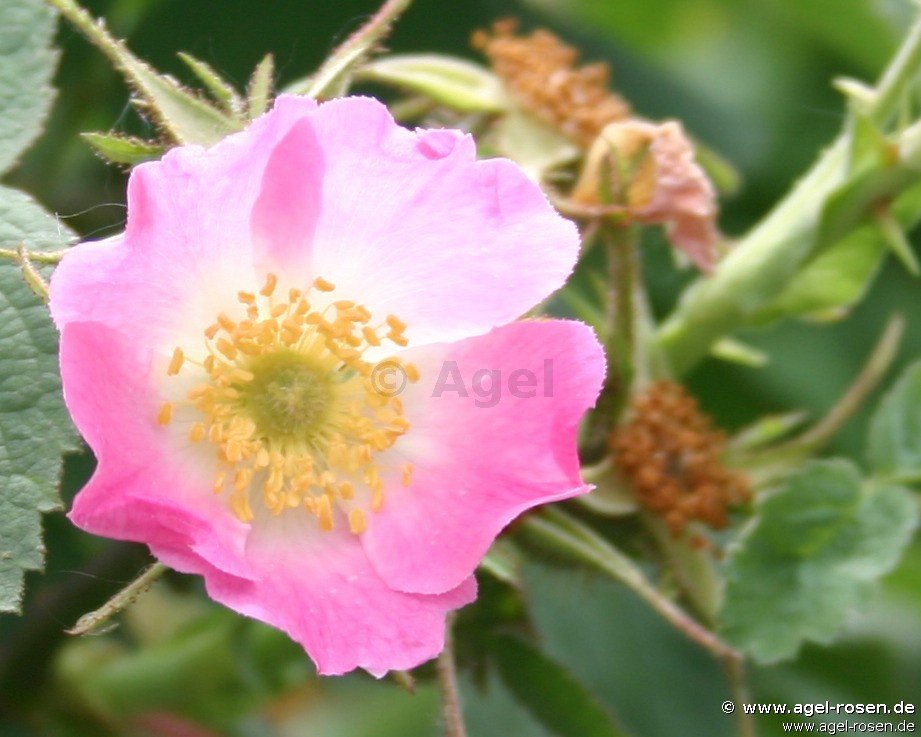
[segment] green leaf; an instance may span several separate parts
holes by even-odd
[[[274,85],[274,57],[270,52],[258,63],[254,70],[249,83],[247,92],[248,100],[248,114],[251,120],[261,115],[268,109]]]
[[[181,144],[212,145],[233,132],[240,129],[241,125],[200,98],[185,89],[171,77],[163,75],[132,55],[122,43],[117,43],[119,52],[117,66],[141,98],[137,104],[149,113],[161,129]]]
[[[55,13],[39,0],[3,0],[0,4],[0,173],[7,171],[40,132],[54,96],[50,83],[59,54],[49,47],[55,30]]]
[[[501,117],[494,129],[494,145],[498,152],[519,164],[533,179],[541,180],[546,172],[574,161],[580,154],[579,149],[574,144],[552,128],[535,117],[522,112],[513,111]]]
[[[595,486],[591,492],[576,497],[574,501],[584,506],[599,515],[613,517],[619,517],[636,513],[639,508],[629,484],[609,460],[605,460],[594,466],[583,467],[583,476],[586,482]]]
[[[898,487],[866,487],[853,463],[841,460],[813,462],[788,478],[782,487],[762,498],[756,516],[729,549],[726,565],[726,591],[720,619],[723,634],[729,642],[762,663],[770,663],[794,657],[803,641],[830,642],[850,609],[868,598],[877,579],[896,565],[917,523],[917,506],[906,491]]]
[[[714,344],[711,350],[711,355],[716,358],[728,362],[751,368],[763,368],[769,361],[769,357],[766,353],[743,342],[732,338],[724,338]]]
[[[803,425],[808,415],[804,412],[790,412],[792,413],[765,415],[751,424],[743,428],[729,440],[729,449],[731,453],[757,450],[765,447],[782,438]]]
[[[626,734],[616,723],[613,716],[573,674],[533,646],[516,637],[496,637],[491,649],[501,677],[507,688],[545,728],[561,737],[620,737]]]
[[[57,359],[57,337],[45,307],[22,281],[18,267],[12,263],[0,264],[0,611],[19,611],[24,572],[41,569],[43,561],[40,514],[60,507],[57,489],[62,453],[77,449],[78,439],[72,428],[62,401]],[[59,248],[71,241],[71,234],[23,193],[0,186],[0,243],[14,246],[23,241],[36,248]]]
[[[118,164],[125,164],[130,166],[162,156],[165,151],[165,146],[133,137],[108,133],[87,132],[80,135],[89,144],[100,157],[110,162]]]
[[[178,56],[192,71],[205,86],[215,100],[221,103],[228,114],[235,117],[243,110],[243,103],[233,86],[228,82],[210,65],[185,52],[178,52]]]
[[[103,22],[95,19],[74,0],[50,0],[70,22],[96,46],[124,76],[129,85],[140,97],[135,103],[149,113],[159,128],[179,144],[211,145],[242,127],[242,123],[184,88],[172,77],[162,74],[134,55],[122,41],[110,35]]]
[[[867,453],[869,462],[875,474],[887,479],[916,482],[921,481],[921,360],[908,367],[895,384],[881,400],[870,422]]]
[[[888,247],[876,227],[869,225],[859,229],[833,246],[819,253],[800,270],[774,300],[754,314],[750,321],[751,325],[766,325],[787,317],[799,317],[820,321],[841,319],[865,294],[881,267]]]
[[[396,86],[410,92],[422,94],[440,104],[465,112],[500,112],[508,107],[507,96],[499,79],[486,68],[468,61],[436,54],[391,55],[367,64],[355,75],[357,79],[379,82]]]

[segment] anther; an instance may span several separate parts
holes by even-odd
[[[264,296],[268,297],[272,295],[277,285],[277,276],[272,273],[267,274],[265,283],[260,292]]]
[[[161,407],[157,416],[157,420],[160,425],[165,425],[169,424],[172,418],[173,410],[173,406],[171,402],[166,402]]]
[[[332,283],[320,277],[319,277],[314,280],[314,285],[319,291],[326,292],[330,292],[335,289],[335,285]]]
[[[365,531],[367,524],[365,515],[362,509],[356,508],[349,512],[349,517],[348,515],[350,529],[353,534],[360,534]]]
[[[174,351],[167,370],[167,375],[175,375],[179,373],[184,361],[184,355],[182,350],[178,347],[173,350]]]
[[[236,328],[236,322],[230,318],[224,313],[222,313],[218,316],[217,321],[221,328],[222,328],[229,333],[232,333]]]
[[[386,319],[386,324],[391,328],[393,332],[399,334],[404,332],[407,328],[407,324],[399,319],[393,315],[388,315]]]

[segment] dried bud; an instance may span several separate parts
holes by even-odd
[[[744,476],[725,467],[720,460],[725,448],[725,435],[712,427],[711,419],[700,411],[695,400],[678,384],[663,381],[651,384],[646,393],[633,400],[631,421],[614,431],[611,441],[615,464],[629,481],[639,503],[664,519],[673,533],[679,534],[691,520],[697,520],[716,528],[727,526],[727,507],[746,501],[750,495],[748,483]]]
[[[665,225],[672,244],[687,255],[702,271],[711,271],[718,257],[717,243],[720,237],[715,223],[717,210],[715,189],[695,160],[693,146],[679,122],[673,121],[656,124],[635,118],[607,125],[589,151],[580,179],[570,196],[575,202],[588,205],[623,204],[630,218],[641,223]],[[604,193],[611,192],[615,202],[604,202]]]
[[[609,90],[610,70],[604,63],[575,67],[579,52],[548,31],[540,29],[528,35],[516,35],[517,22],[511,19],[495,23],[491,33],[481,30],[474,34],[472,42],[489,60],[494,71],[502,80],[507,90],[519,105],[585,149],[589,147],[607,123],[626,118],[630,113],[630,108],[624,100]]]

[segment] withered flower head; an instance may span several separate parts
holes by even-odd
[[[662,518],[674,534],[681,533],[690,521],[698,520],[714,528],[722,528],[728,524],[727,508],[748,500],[751,491],[743,474],[725,468],[721,459],[725,446],[725,434],[713,428],[711,419],[700,410],[696,402],[681,385],[666,381],[652,383],[645,393],[637,397],[632,404],[632,419],[613,433],[611,441],[615,464],[629,481],[639,503]]]
[[[717,214],[716,193],[712,184],[695,159],[694,147],[678,121],[669,121],[659,124],[637,119],[614,122],[604,128],[589,152],[579,180],[570,197],[575,201],[586,205],[611,204],[601,201],[602,193],[610,191],[617,200],[614,204],[623,204],[627,215],[635,221],[650,224],[664,224],[672,244],[687,255],[702,271],[711,271],[718,257],[717,244],[720,236],[715,223]]]
[[[609,90],[610,70],[606,64],[599,63],[577,67],[579,52],[548,31],[539,29],[528,35],[516,35],[517,21],[509,19],[494,23],[491,33],[482,29],[474,34],[472,42],[489,60],[494,71],[503,81],[508,91],[520,105],[585,149],[589,147],[607,123],[626,118],[630,113],[629,104]]]

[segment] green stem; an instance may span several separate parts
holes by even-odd
[[[716,619],[720,595],[720,582],[711,557],[707,552],[693,548],[685,538],[675,537],[659,516],[643,513],[641,519],[665,557],[667,563],[674,575],[680,588],[693,610],[708,626],[712,626]]]
[[[48,4],[55,8],[80,31],[100,50],[108,57],[116,68],[126,70],[123,55],[124,51],[120,42],[108,33],[103,20],[96,20],[82,7],[72,0],[45,0]]]
[[[44,278],[35,267],[31,260],[30,255],[21,244],[17,250],[17,257],[20,267],[23,279],[37,297],[47,304],[50,300],[50,289],[48,284]]]
[[[603,232],[608,261],[609,281],[611,290],[606,319],[605,341],[607,345],[613,379],[622,398],[628,396],[634,375],[634,358],[636,350],[636,324],[635,285],[639,275],[638,257],[636,251],[636,229],[628,227],[607,227]]]
[[[655,588],[638,566],[627,556],[580,522],[556,509],[547,508],[539,515],[529,515],[522,523],[523,527],[557,550],[568,554],[580,561],[591,564],[596,569],[628,587],[668,622],[690,639],[706,649],[720,660],[738,660],[742,656],[690,616]]]
[[[828,197],[847,177],[850,131],[845,130],[794,188],[766,217],[738,242],[713,276],[701,279],[687,291],[675,311],[659,330],[656,341],[677,373],[684,373],[705,357],[717,340],[744,325],[751,314],[778,295],[817,247],[817,237],[824,205]],[[898,107],[902,90],[921,65],[921,19],[915,24],[870,97],[867,114],[877,121],[887,121]]]
[[[446,626],[445,645],[436,662],[436,668],[439,681],[441,687],[445,737],[466,737],[466,730],[464,722],[457,677],[457,673],[453,650],[453,619],[449,618]]]
[[[302,94],[315,99],[340,93],[339,87],[342,79],[349,71],[357,66],[390,31],[394,22],[410,5],[413,0],[386,0],[370,20],[338,47],[334,51],[313,76],[300,82],[295,82],[286,91],[295,94]]]
[[[66,253],[66,250],[58,251],[23,251],[28,260],[34,263],[47,264],[56,264],[60,262]],[[0,248],[0,258],[4,258],[16,261],[21,261],[21,248],[12,249]]]
[[[127,586],[110,599],[100,608],[81,617],[71,630],[67,630],[67,634],[76,636],[88,634],[103,624],[130,605],[160,577],[168,570],[166,566],[158,562],[148,567],[145,571]]]
[[[723,663],[726,675],[732,692],[733,700],[736,705],[736,714],[740,737],[756,737],[756,730],[753,716],[745,712],[743,705],[752,701],[746,678],[744,660],[738,659],[724,659]]]
[[[748,455],[740,454],[737,461],[740,465],[755,468],[780,464],[784,466],[815,454],[830,440],[859,408],[868,396],[878,385],[891,366],[905,329],[905,319],[899,314],[892,316],[859,374],[836,403],[819,422],[802,434],[785,442]],[[766,478],[772,478],[770,472]]]

